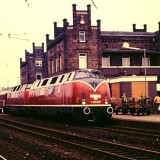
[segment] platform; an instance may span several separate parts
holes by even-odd
[[[133,116],[129,114],[125,115],[121,114],[115,115],[117,114],[113,113],[112,118],[112,119],[114,122],[116,124],[129,127],[134,127],[152,129],[159,130],[160,132],[160,114],[156,114],[146,115],[142,116],[144,115],[136,116],[138,115],[133,115]]]
[[[112,118],[115,119],[127,120],[132,121],[147,122],[149,122],[160,123],[160,114],[156,114],[146,115],[142,116],[144,115],[136,116],[138,115],[133,115],[133,116],[129,114],[125,115],[119,114],[117,115],[113,113]]]

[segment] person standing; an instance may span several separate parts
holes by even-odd
[[[157,94],[154,99],[154,104],[155,108],[154,106],[154,112],[158,114],[158,108],[160,104],[160,99],[159,94]]]
[[[126,107],[127,103],[125,102],[127,102],[126,95],[124,92],[121,98],[121,101],[122,107]]]

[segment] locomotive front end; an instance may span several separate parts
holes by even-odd
[[[110,119],[112,115],[113,111],[113,109],[111,105],[110,95],[110,91],[109,86],[103,75],[100,71],[96,70],[80,70],[76,72],[75,76],[74,89],[74,93],[75,103],[82,106],[81,109],[82,113],[82,117],[88,118],[88,120],[94,120],[92,121],[99,119]]]

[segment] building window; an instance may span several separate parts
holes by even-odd
[[[85,42],[85,31],[79,31],[79,42]]]
[[[106,57],[102,57],[102,66],[106,67],[104,66],[110,66],[110,56]]]
[[[53,73],[55,73],[57,68],[56,61],[56,57],[54,57],[53,66]]]
[[[42,66],[42,60],[35,60],[35,66]]]
[[[51,63],[51,74],[54,73],[54,60],[52,58]]]
[[[122,57],[122,66],[130,66],[130,57]]]
[[[60,71],[57,69],[59,69],[58,58],[57,56],[56,59],[56,72]]]
[[[62,68],[62,58],[60,54],[59,56],[59,69],[61,72]]]
[[[42,74],[41,73],[37,73],[36,76],[36,80],[38,80],[42,79]]]
[[[87,54],[85,53],[79,53],[79,67],[80,69],[84,69],[87,68]]]
[[[142,66],[150,66],[150,58],[149,57],[145,57],[147,58],[142,57]]]

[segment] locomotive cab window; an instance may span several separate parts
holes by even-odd
[[[75,79],[84,78],[88,78],[89,76],[88,72],[86,71],[77,71],[75,75]]]
[[[104,76],[101,72],[97,71],[91,71],[90,77],[91,76],[93,78],[104,79]]]

